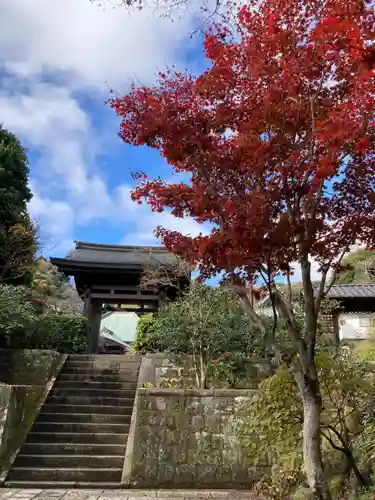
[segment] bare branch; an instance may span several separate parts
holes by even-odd
[[[180,258],[176,257],[177,261],[175,265],[167,265],[161,261],[159,261],[155,255],[151,251],[149,254],[149,263],[145,266],[140,278],[140,289],[147,290],[157,291],[161,288],[171,287],[179,290],[181,280],[185,279],[190,281],[191,274],[193,267]]]
[[[338,267],[339,267],[346,253],[348,253],[351,245],[347,245],[342,251],[334,265],[333,271],[332,274],[330,281],[326,287],[324,293],[326,296],[334,284],[337,278]]]

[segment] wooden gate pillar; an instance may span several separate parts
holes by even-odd
[[[97,299],[91,299],[90,303],[90,307],[88,313],[88,354],[97,354],[98,352],[99,341],[101,320],[101,301]]]

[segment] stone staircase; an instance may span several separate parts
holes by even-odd
[[[39,414],[6,479],[5,487],[24,488],[116,488],[120,486],[127,439],[133,407],[140,364],[140,358],[123,355],[70,355],[67,360],[56,382]]]

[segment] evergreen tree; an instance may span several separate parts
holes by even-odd
[[[26,204],[32,199],[32,194],[28,186],[28,177],[29,173],[28,162],[25,149],[22,146],[18,138],[13,134],[9,132],[0,125],[0,220],[2,224],[11,225],[17,222],[26,215]]]
[[[35,229],[27,213],[27,203],[32,199],[32,194],[28,185],[29,168],[26,153],[19,140],[15,135],[0,126],[0,282],[17,285],[22,284],[29,284],[32,278],[32,269],[36,247]]]

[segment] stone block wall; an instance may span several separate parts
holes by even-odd
[[[0,352],[0,487],[4,480],[37,415],[55,380],[67,356],[51,351],[17,351],[5,350]]]
[[[144,387],[165,388],[195,389],[197,386],[192,360],[189,356],[179,357],[175,357],[162,353],[148,354],[144,357],[148,360],[149,366],[148,374],[144,383]],[[253,375],[245,383],[241,388],[252,389],[258,386],[259,381],[270,376],[271,372],[270,366],[262,360],[254,358],[252,363],[253,367]],[[220,388],[224,388],[223,383],[215,379],[212,373],[208,373],[208,380],[209,387]]]
[[[54,351],[44,350],[0,350],[0,383],[5,383],[11,385],[40,385],[44,386],[54,372],[56,365],[62,360],[64,356]]]
[[[131,443],[132,450],[127,450],[126,466],[124,470],[123,483],[129,486],[143,488],[171,487],[175,488],[194,487],[236,488],[247,487],[253,483],[257,473],[254,467],[247,464],[241,452],[241,447],[237,437],[237,425],[241,423],[246,413],[246,408],[253,395],[253,391],[239,390],[210,390],[150,389],[138,388]]]

